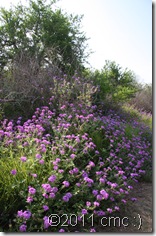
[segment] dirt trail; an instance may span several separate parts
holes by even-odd
[[[118,213],[118,218],[119,216],[120,220],[124,219],[122,224],[121,222],[120,227],[118,223],[114,224],[117,226],[102,227],[104,226],[98,226],[97,229],[98,232],[123,232],[127,233],[144,232],[152,232],[152,214],[153,210],[152,199],[152,183],[147,183],[141,182],[133,185],[133,189],[128,198],[137,198],[137,201],[133,202],[132,201],[126,206],[124,210],[121,211],[120,216]]]

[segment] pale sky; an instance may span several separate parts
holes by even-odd
[[[137,75],[137,79],[142,83],[152,83],[152,0],[61,0],[55,5],[60,7],[69,13],[79,14],[77,15],[83,14],[84,16],[82,20],[82,29],[86,34],[89,39],[88,43],[90,48],[94,53],[90,56],[88,60],[92,68],[101,70],[105,63],[105,60],[109,60],[114,61],[123,68],[127,68],[133,71]],[[4,1],[0,0],[0,6],[8,8],[10,3],[17,4],[18,0],[6,0]],[[28,0],[21,0],[24,5]]]

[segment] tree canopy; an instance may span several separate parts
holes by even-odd
[[[70,71],[81,68],[86,58],[86,54],[85,50],[87,45],[86,44],[87,39],[84,33],[80,31],[82,16],[67,15],[67,13],[63,13],[61,9],[57,9],[54,5],[55,1],[54,0],[47,4],[46,1],[40,0],[29,0],[29,6],[27,7],[20,4],[14,6],[8,10],[1,8],[0,11],[0,67],[1,71],[8,67],[12,62],[14,57],[18,56],[22,52],[27,54],[31,57],[35,57],[38,61],[41,66],[45,66],[51,64],[53,60],[57,61],[58,65],[63,72]]]
[[[95,84],[100,86],[100,90],[99,95],[102,99],[103,100],[108,100],[110,99],[115,102],[120,102],[125,101],[133,97],[138,90],[138,83],[136,82],[136,78],[134,73],[130,70],[126,69],[124,69],[114,61],[106,61],[105,65],[101,71],[97,70],[93,73],[93,79],[95,83]]]

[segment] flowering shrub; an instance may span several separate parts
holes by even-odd
[[[57,110],[53,107],[53,100],[56,98],[51,96],[49,105],[41,108],[37,108],[32,118],[23,123],[21,117],[16,122],[5,120],[1,121],[0,138],[0,165],[2,169],[0,176],[1,202],[1,208],[4,224],[6,224],[7,220],[6,212],[11,212],[13,218],[11,231],[30,232],[65,232],[78,231],[74,227],[79,227],[80,231],[86,230],[84,226],[84,220],[88,226],[90,218],[94,215],[95,221],[101,217],[109,215],[119,211],[121,206],[126,204],[126,197],[133,188],[131,185],[133,181],[137,182],[140,177],[144,176],[147,164],[151,169],[151,144],[144,134],[146,128],[135,121],[129,124],[122,118],[112,112],[104,116],[102,112],[90,104],[85,104],[82,98],[78,100],[71,102],[64,97],[58,105]],[[52,213],[60,217],[60,223],[56,226],[52,218],[49,217]],[[87,231],[92,232],[97,231],[91,224]],[[128,124],[131,128],[131,132],[128,131]],[[11,204],[11,209],[5,207]],[[68,219],[73,215],[72,221]]]

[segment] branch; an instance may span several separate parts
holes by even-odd
[[[15,102],[17,101],[13,99],[0,99],[0,103]]]

